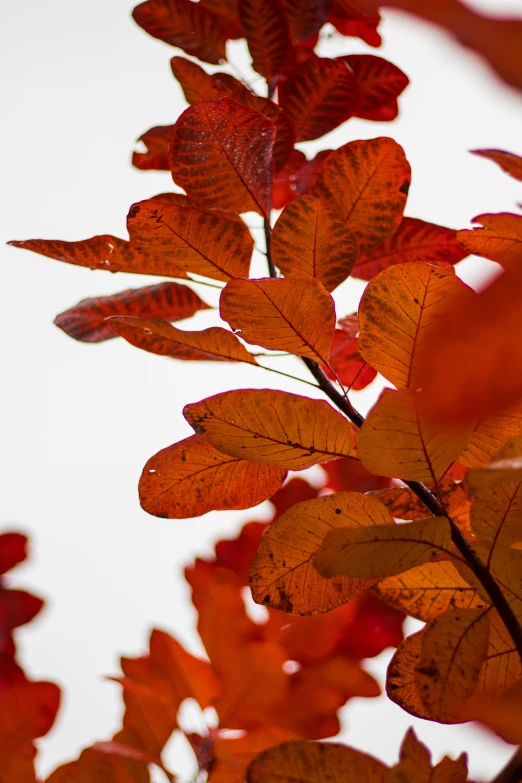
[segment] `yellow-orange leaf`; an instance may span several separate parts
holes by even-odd
[[[479,149],[477,150],[471,150],[472,154],[478,155],[494,162],[505,172],[516,179],[522,181],[522,157],[502,150],[494,149]]]
[[[522,745],[522,691],[519,685],[499,698],[485,696],[476,700],[473,706],[472,718],[479,721],[497,733],[504,741],[516,745]]]
[[[319,279],[328,291],[332,291],[348,277],[356,261],[358,249],[355,237],[347,227],[345,219],[338,215],[319,200],[311,196],[301,196],[293,201],[284,209],[273,230],[271,248],[273,261],[286,277],[310,277]]]
[[[522,478],[522,456],[516,456],[518,457],[496,460],[480,468],[471,469],[467,475],[467,482],[475,491],[485,486],[491,486],[511,481],[521,482]]]
[[[159,452],[146,463],[139,484],[140,505],[153,516],[179,519],[196,517],[213,510],[250,508],[264,501],[277,491],[286,477],[286,471],[280,468],[230,457],[216,450],[200,436],[194,435]]]
[[[501,213],[497,214],[485,214],[475,217],[472,222],[481,224],[482,228],[475,228],[471,230],[463,230],[457,233],[457,240],[469,252],[492,260],[502,265],[507,264],[512,261],[517,262],[522,252],[522,216],[509,213]]]
[[[522,404],[518,403],[498,413],[491,414],[476,425],[466,448],[459,458],[459,462],[468,467],[477,467],[488,464],[500,450],[507,440],[522,434]]]
[[[402,148],[390,138],[382,137],[377,139],[351,142],[331,153],[323,164],[310,192],[346,219],[348,227],[355,236],[360,246],[367,248],[381,244],[396,231],[401,221],[411,178],[411,171]]]
[[[288,612],[304,615],[326,612],[346,602],[373,583],[369,580],[355,580],[344,577],[324,578],[311,564],[312,558],[316,554],[329,531],[340,527],[381,525],[391,522],[391,517],[383,506],[375,499],[361,493],[345,492],[314,499],[296,504],[277,519],[268,529],[262,539],[250,571],[250,583],[254,601]]]
[[[466,755],[464,754],[456,760],[445,757],[433,768],[431,761],[431,753],[417,738],[414,731],[411,727],[407,733],[401,747],[399,764],[390,771],[390,783],[465,783],[467,779],[467,770]]]
[[[495,609],[491,609],[489,613],[490,617],[490,629],[489,644],[485,661],[481,669],[476,694],[482,694],[499,695],[520,681],[522,677],[522,662],[511,637],[499,615]]]
[[[443,264],[436,266],[425,263],[410,262],[389,267],[376,276],[366,288],[359,307],[360,332],[358,341],[359,351],[362,357],[398,388],[418,388],[417,357],[422,350],[426,329],[444,319],[446,311],[463,296],[471,294],[471,290],[457,277],[452,266]]]
[[[490,620],[489,609],[480,609],[465,608],[447,611],[434,620],[426,629],[423,638],[420,658],[416,668],[416,682],[421,699],[434,720],[443,721],[458,719],[466,701],[473,695],[478,683],[480,670],[485,661],[489,643]]]
[[[376,405],[371,410],[359,433],[357,446],[359,455],[366,468],[375,474],[434,483],[459,456],[468,441],[470,430],[462,427],[452,428],[434,425],[428,421],[421,406],[421,399],[418,393],[405,390],[396,391],[384,390]]]
[[[381,762],[357,750],[335,743],[322,743],[302,741],[291,741],[280,744],[261,753],[247,768],[246,783],[268,783],[276,780],[280,783],[325,783],[335,782],[350,783],[389,783],[389,770]]]
[[[144,319],[118,316],[108,319],[111,326],[117,333],[133,345],[144,350],[160,355],[182,360],[243,362],[251,364],[257,364],[255,359],[234,334],[220,327],[212,327],[199,331],[189,331],[181,330],[164,320]]]
[[[302,470],[316,464],[340,457],[354,456],[353,434],[350,423],[327,403],[280,391],[247,389],[227,392],[213,396],[185,407],[184,415],[194,429],[216,448],[231,456],[262,462],[293,470]]]
[[[193,206],[166,202],[162,197],[156,197],[133,205],[128,213],[127,226],[133,247],[149,255],[162,258],[189,272],[224,281],[235,277],[248,276],[254,241],[243,221],[215,214]]]
[[[426,628],[423,629],[409,636],[400,644],[392,658],[388,667],[386,682],[386,691],[389,699],[413,716],[425,719],[430,719],[430,715],[421,700],[415,680],[415,669],[420,658],[422,641]],[[451,723],[456,721],[447,721]]]
[[[351,528],[345,527],[329,531],[313,561],[314,565],[323,576],[329,577],[339,575],[362,579],[381,578],[396,575],[427,562],[435,555],[450,553],[451,537],[448,520],[444,517],[434,517],[405,524],[393,524]]]
[[[238,330],[245,341],[273,350],[281,350],[310,358],[327,364],[335,326],[335,306],[332,298],[318,279],[273,279],[267,278],[255,280],[236,279],[229,282],[222,292],[220,298],[220,315],[234,330]]]

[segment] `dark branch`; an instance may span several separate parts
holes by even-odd
[[[520,783],[522,780],[522,756],[518,751],[515,755],[502,771],[495,777],[492,783]]]

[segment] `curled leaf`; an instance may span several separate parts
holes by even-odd
[[[457,233],[457,241],[470,253],[490,259],[504,266],[510,262],[517,263],[522,253],[522,216],[509,213],[500,213],[498,214],[483,214],[474,218],[473,223],[481,224],[481,227],[476,227],[470,230],[462,230]]]
[[[480,156],[490,160],[497,164],[502,170],[514,178],[518,180],[522,181],[522,157],[502,150],[494,149],[478,149],[476,150],[471,150],[472,154]]]

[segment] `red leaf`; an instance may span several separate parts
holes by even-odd
[[[317,35],[322,27],[328,19],[329,8],[331,4],[331,0],[300,0],[283,0],[283,5],[286,12],[290,30],[291,39],[294,43],[306,41],[311,38]]]
[[[217,567],[228,569],[234,573],[243,587],[249,584],[249,569],[268,523],[256,522],[251,522],[244,525],[236,539],[218,541],[215,546],[215,562]],[[308,486],[306,481],[298,479]],[[279,490],[276,495],[283,491]]]
[[[169,160],[175,182],[186,190],[187,194],[203,205],[231,212],[254,211],[267,216],[270,207],[271,183],[271,160],[276,131],[274,124],[256,110],[243,106],[226,97],[216,101],[202,101],[186,110],[176,123],[169,150]]]
[[[24,591],[19,590],[5,589],[0,586],[0,643],[15,628],[30,622],[42,608],[44,604],[42,600]]]
[[[26,559],[27,555],[26,549],[27,545],[27,538],[21,534],[15,533],[4,533],[0,535],[0,575],[4,574]]]
[[[314,58],[304,63],[279,84],[279,96],[281,105],[295,126],[297,141],[305,141],[318,138],[337,127],[357,112],[360,98],[359,84],[351,69],[341,60],[335,60],[324,58]]]
[[[275,79],[280,73],[284,65],[291,47],[290,36],[287,18],[280,0],[240,0],[239,9],[241,21],[251,56],[253,68],[269,82]]]
[[[377,30],[380,20],[379,14],[375,13],[367,13],[362,10],[357,0],[333,0],[330,12],[329,20],[337,29],[342,35],[347,36],[359,37],[371,46],[378,47],[381,45],[381,37]]]
[[[376,377],[377,371],[363,359],[358,352],[357,337],[351,337],[342,330],[336,329],[330,349],[329,364],[343,385],[356,391],[366,388]],[[330,378],[335,379],[335,375],[324,365],[323,369]]]
[[[396,66],[384,59],[373,55],[351,55],[338,58],[348,64],[354,72],[360,87],[361,99],[355,115],[364,119],[378,121],[390,121],[396,118],[398,113],[398,105],[397,98],[409,84],[409,78]]]
[[[318,490],[310,485],[306,480],[298,477],[293,477],[270,499],[271,503],[275,506],[276,512],[274,520],[294,505],[299,502],[312,499],[318,497]]]
[[[133,17],[137,24],[152,36],[182,49],[188,54],[207,62],[217,64],[226,58],[226,37],[217,16],[200,5],[187,0],[147,0],[134,8]]]
[[[327,481],[326,486],[335,492],[356,491],[365,493],[391,486],[391,479],[387,477],[377,476],[369,472],[361,462],[342,458],[322,465],[327,475]]]
[[[4,769],[8,762],[21,751],[33,740],[46,734],[52,727],[59,707],[60,699],[60,692],[58,687],[53,683],[22,680],[3,690],[0,694],[0,769]]]
[[[234,39],[239,39],[244,37],[244,32],[242,29],[238,14],[238,0],[199,0],[200,5],[210,11],[218,17],[221,26],[224,31],[227,38]]]
[[[109,296],[86,299],[56,317],[54,323],[67,334],[77,340],[95,343],[104,341],[119,336],[106,319],[112,316],[131,316],[147,318],[162,318],[169,321],[178,321],[192,316],[199,310],[210,309],[191,288],[180,284],[167,282],[152,286],[128,290]]]
[[[174,126],[170,125],[166,126],[157,126],[150,129],[139,137],[138,142],[143,142],[146,148],[147,152],[133,152],[132,157],[132,165],[141,170],[160,170],[169,171],[167,150]]]
[[[85,749],[77,760],[61,766],[51,774],[45,783],[102,783],[150,783],[150,775],[146,763],[130,756],[124,757],[120,753],[111,755],[106,752],[93,746]]]

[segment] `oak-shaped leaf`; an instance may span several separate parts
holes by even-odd
[[[190,287],[166,281],[157,285],[127,290],[113,295],[82,300],[75,306],[56,316],[54,323],[68,335],[80,341],[97,343],[113,338],[118,335],[106,319],[115,316],[129,316],[145,318],[162,318],[168,321],[176,321],[191,317],[195,312],[209,308]]]
[[[398,67],[383,58],[372,55],[346,55],[338,58],[346,63],[354,72],[360,87],[360,100],[355,116],[364,119],[383,122],[394,120],[398,114],[398,105],[397,98],[409,84],[409,79]]]
[[[266,783],[266,781],[277,779],[281,783],[292,783],[296,781],[303,783],[326,783],[332,781],[343,781],[343,783],[358,783],[363,780],[368,783],[388,783],[389,770],[382,762],[362,752],[337,743],[323,743],[300,741],[289,741],[264,751],[248,766],[246,778],[247,783]]]
[[[166,321],[126,317],[112,317],[108,322],[113,330],[133,345],[143,350],[160,355],[182,360],[243,362],[255,365],[256,361],[234,334],[221,327],[211,327],[198,331],[188,331],[178,329]]]
[[[254,601],[290,613],[303,615],[326,612],[344,603],[373,583],[370,579],[354,579],[343,577],[327,579],[312,567],[312,560],[319,550],[324,539],[331,530],[353,526],[354,530],[379,527],[391,522],[391,517],[382,505],[371,497],[361,493],[345,492],[330,495],[296,504],[279,517],[268,529],[262,539],[250,571],[250,583]]]
[[[376,369],[365,361],[359,353],[357,337],[350,337],[344,330],[336,329],[332,340],[328,365],[323,368],[326,374],[333,379],[337,378],[345,386],[355,391],[364,389],[373,381],[377,374]]]
[[[183,414],[197,433],[203,435],[208,442],[220,451],[231,456],[269,464],[293,470],[302,470],[316,464],[340,457],[354,456],[354,441],[350,423],[326,402],[280,391],[246,389],[221,393],[184,407]]]
[[[380,47],[382,39],[377,29],[380,22],[380,16],[372,6],[369,12],[364,8],[364,3],[357,0],[332,0],[330,12],[329,20],[340,33],[345,36],[351,36],[360,38],[365,41],[369,46]]]
[[[397,387],[417,389],[419,385],[418,370],[418,357],[422,354],[425,335],[435,325],[444,320],[445,314],[473,293],[455,274],[453,267],[446,265],[442,267],[417,262],[392,266],[382,271],[366,287],[359,308],[359,319],[360,331],[358,341],[359,351],[364,359]]]
[[[522,216],[509,213],[501,213],[497,214],[483,214],[474,218],[472,222],[481,225],[470,230],[462,230],[457,233],[457,241],[470,253],[482,256],[498,263],[503,266],[511,262],[518,263],[522,254]]]
[[[476,424],[467,446],[459,458],[459,462],[468,467],[475,468],[490,463],[506,442],[512,438],[522,434],[522,403],[518,402],[497,413],[490,414]]]
[[[133,9],[133,17],[137,24],[152,36],[182,49],[188,54],[206,62],[217,64],[226,59],[226,36],[217,16],[200,4],[195,4],[189,0],[147,0]]]
[[[397,230],[401,221],[411,178],[411,171],[402,148],[390,138],[382,137],[377,139],[349,142],[331,153],[322,164],[309,194],[325,201],[328,206],[345,218],[350,229],[363,249],[380,245]]]
[[[291,48],[289,27],[283,4],[280,0],[240,0],[239,7],[239,13],[249,51],[252,58],[252,67],[270,83],[277,78],[283,68]]]
[[[168,146],[174,125],[168,125],[166,126],[155,126],[151,128],[139,137],[137,141],[143,143],[146,148],[145,152],[134,151],[132,155],[132,165],[141,170],[154,170],[169,171],[168,156]]]
[[[457,232],[451,229],[414,218],[403,217],[395,233],[381,244],[370,249],[364,249],[360,252],[355,266],[351,273],[353,277],[369,281],[382,271],[392,265],[410,262],[422,262],[436,265],[445,264],[455,264],[467,256],[468,252],[457,242]]]
[[[234,279],[227,284],[220,295],[220,315],[245,341],[272,350],[281,350],[327,363],[335,325],[335,307],[333,299],[318,279],[275,279],[267,278],[254,280]]]
[[[241,220],[203,210],[183,197],[167,200],[161,196],[133,204],[126,221],[132,246],[150,256],[162,258],[164,263],[170,261],[181,269],[218,280],[226,281],[237,276],[248,276],[253,247],[253,241],[246,226]]]
[[[317,58],[309,60],[293,71],[281,82],[278,92],[281,105],[287,115],[294,124],[296,133],[296,141],[301,142],[316,139],[334,129],[357,113],[360,99],[360,91],[358,82],[351,68],[341,60],[336,60],[325,58]]]
[[[286,277],[310,277],[319,279],[328,291],[333,290],[348,277],[356,261],[358,250],[357,243],[354,236],[346,226],[346,221],[313,196],[301,196],[286,207],[275,224],[272,235],[271,248],[273,261]]]
[[[162,450],[148,460],[143,470],[139,485],[140,506],[155,516],[180,519],[196,517],[213,510],[245,509],[255,506],[272,496],[280,487],[286,476],[286,470],[264,464],[230,457],[216,450],[200,436],[194,435]]]
[[[512,153],[496,149],[478,149],[476,150],[471,150],[472,154],[488,159],[494,162],[505,172],[516,179],[522,181],[522,157]]]
[[[228,98],[222,98],[218,100],[201,101],[185,110],[176,122],[169,148],[169,163],[174,181],[192,198],[204,206],[229,212],[241,212],[254,211],[266,216],[270,208],[272,180],[272,153],[277,129],[273,122],[256,110],[242,105]]]
[[[467,783],[467,759],[466,754],[462,754],[456,761],[446,756],[434,767],[432,765],[431,754],[424,744],[419,741],[415,734],[414,730],[410,727],[400,748],[400,759],[397,765],[391,770],[390,783]]]

